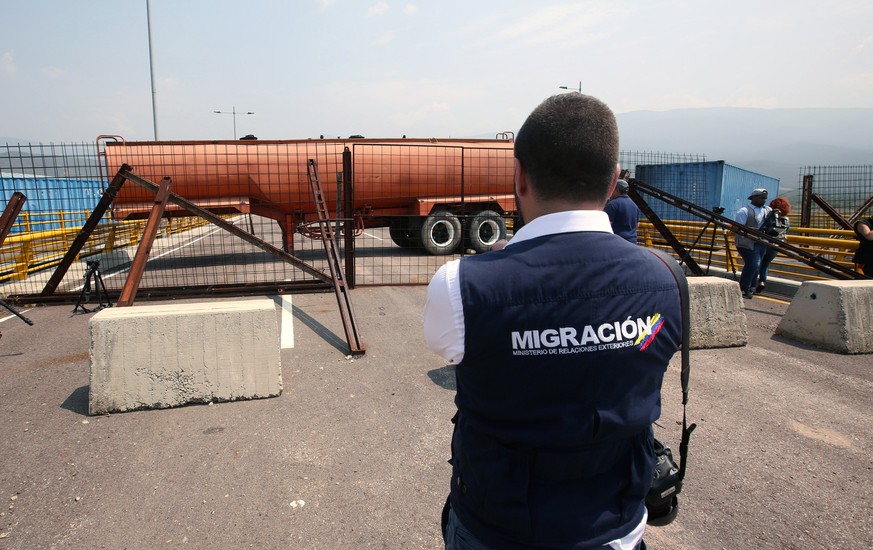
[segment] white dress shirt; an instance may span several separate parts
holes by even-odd
[[[464,356],[464,346],[465,326],[458,274],[460,260],[452,260],[440,267],[432,279],[428,287],[428,296],[424,311],[424,333],[426,342],[433,351],[451,363],[460,363]],[[541,216],[522,227],[506,246],[510,247],[516,243],[546,235],[582,231],[613,232],[607,215],[601,211],[580,210],[560,212]]]

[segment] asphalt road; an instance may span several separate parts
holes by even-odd
[[[448,456],[454,389],[453,369],[428,351],[420,334],[424,287],[360,288],[351,292],[359,329],[368,348],[365,356],[349,358],[333,294],[294,295],[294,347],[282,351],[284,393],[275,398],[88,417],[89,315],[71,315],[72,305],[41,306],[24,313],[36,323],[31,328],[14,318],[0,323],[0,549],[215,547],[328,549],[365,548],[440,548],[439,513],[448,488]],[[871,432],[873,376],[870,356],[847,356],[824,352],[773,335],[786,304],[764,299],[746,300],[750,341],[744,348],[693,350],[689,420],[700,424],[692,438],[688,472],[677,519],[671,525],[646,530],[646,542],[654,549],[873,548]],[[677,355],[665,380],[664,411],[657,433],[677,450],[681,415]]]

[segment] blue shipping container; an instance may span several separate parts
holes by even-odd
[[[34,214],[47,214],[35,229],[42,230],[61,228],[61,224],[52,220],[57,218],[51,214],[59,212],[76,212],[78,218],[86,218],[88,214],[81,213],[93,211],[102,196],[102,182],[98,179],[85,179],[42,177],[5,177],[0,177],[0,198],[3,202],[0,209],[5,208],[15,191],[25,194],[26,198],[22,211]],[[24,232],[19,223],[13,227],[12,233]],[[17,221],[21,221],[20,215]]]
[[[764,188],[769,192],[769,200],[778,196],[779,186],[779,179],[742,169],[728,164],[723,161],[703,162],[642,165],[636,165],[634,173],[635,177],[645,183],[709,210],[719,206],[725,208],[724,216],[733,219],[737,211],[749,202],[747,198],[753,189]],[[659,200],[643,195],[653,210],[662,220],[698,220],[695,216]]]

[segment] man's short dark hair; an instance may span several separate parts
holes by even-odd
[[[615,173],[619,151],[618,129],[614,114],[604,103],[593,97],[577,93],[568,93],[550,97],[541,103],[528,117],[520,129],[515,141],[514,153],[530,179],[534,193],[541,199],[562,199],[592,201],[605,201]]]

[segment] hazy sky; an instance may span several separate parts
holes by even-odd
[[[250,133],[267,140],[360,134],[370,137],[470,137],[517,129],[531,108],[564,85],[601,98],[617,112],[706,107],[873,107],[873,0],[602,0],[596,1],[458,0],[150,0],[159,139],[233,139],[233,116],[213,110],[256,113],[236,116],[238,137]],[[0,136],[39,141],[92,141],[98,134],[119,134],[130,140],[154,139],[146,0],[0,0]]]

